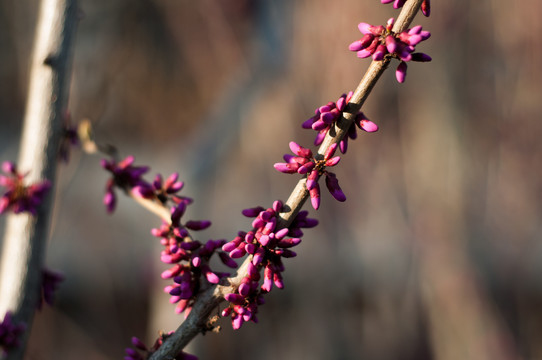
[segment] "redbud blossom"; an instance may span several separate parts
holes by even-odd
[[[148,348],[140,339],[136,337],[132,337],[131,341],[136,350],[129,348],[125,349],[126,357],[125,355],[124,360],[143,360],[148,359],[150,355],[159,349],[163,344],[164,340],[173,334],[173,331],[167,333],[162,333],[157,339],[152,347]],[[181,351],[171,360],[195,360],[199,359],[195,356]],[[143,354],[139,353],[142,352]]]
[[[3,319],[0,323],[0,348],[2,348],[4,355],[8,354],[12,350],[19,347],[21,344],[20,338],[26,329],[26,325],[23,323],[15,324],[13,321],[11,312],[7,311]]]
[[[320,145],[332,126],[342,117],[347,105],[352,98],[353,92],[350,91],[348,94],[344,94],[335,102],[329,102],[325,105],[321,106],[315,110],[315,115],[305,121],[302,125],[303,128],[316,130],[318,133],[314,141],[314,145]],[[378,126],[370,121],[361,112],[356,115],[356,125],[361,129],[368,132],[373,132],[378,130]],[[347,148],[348,138],[353,139],[357,137],[355,126],[352,125],[349,129],[346,136],[341,141],[339,146],[342,153],[345,153]]]
[[[393,6],[396,10],[397,9],[401,7],[405,4],[406,0],[381,0],[382,5],[383,4],[394,3]],[[431,16],[430,15],[430,0],[424,0],[421,5],[421,12],[427,17]]]
[[[274,166],[277,170],[286,173],[292,173],[296,172],[300,174],[306,174],[306,186],[311,200],[311,204],[316,211],[320,205],[320,188],[318,181],[321,175],[325,174],[327,187],[332,195],[339,201],[343,201],[346,199],[342,191],[334,174],[329,171],[325,168],[334,166],[338,164],[340,160],[339,156],[333,157],[338,146],[336,142],[330,146],[325,153],[323,159],[318,160],[312,156],[312,152],[308,149],[302,147],[295,142],[291,142],[290,147],[297,157],[286,154],[283,158],[289,163],[276,163]],[[237,253],[234,254],[230,253],[230,256],[244,256]],[[360,117],[360,122],[365,120]],[[268,240],[264,237],[264,241]],[[331,179],[326,179],[331,176]]]
[[[400,62],[396,72],[396,79],[401,83],[405,81],[407,67],[406,62],[413,61],[430,61],[431,59],[428,55],[421,53],[414,53],[416,45],[429,38],[431,34],[427,31],[423,31],[421,26],[416,26],[408,30],[397,34],[392,31],[394,22],[394,18],[390,18],[385,26],[375,26],[365,23],[359,23],[358,28],[364,36],[359,40],[352,42],[349,46],[349,50],[357,52],[357,57],[364,58],[371,56],[374,61],[380,61],[387,57],[399,58]],[[404,2],[396,0],[394,4],[396,8],[402,6]],[[425,8],[428,9],[429,1],[426,2]]]
[[[0,185],[6,189],[0,198],[0,215],[6,211],[12,211],[16,214],[26,212],[36,215],[38,207],[51,186],[48,180],[29,185],[25,185],[23,179],[28,174],[22,174],[18,172],[16,165],[12,162],[7,161],[2,164],[2,170],[5,175],[0,175]]]
[[[38,309],[41,309],[44,302],[51,306],[53,305],[55,293],[59,285],[64,279],[64,275],[52,271],[47,269],[43,269],[42,273],[41,296],[37,306]]]
[[[227,242],[223,240],[209,240],[204,244],[191,238],[187,229],[194,230],[202,230],[210,226],[211,222],[207,220],[196,221],[190,220],[182,224],[181,221],[187,206],[187,202],[182,202],[171,209],[171,223],[163,222],[160,228],[151,229],[151,234],[161,239],[160,241],[164,248],[161,253],[161,261],[173,266],[161,273],[162,279],[173,279],[173,284],[166,286],[163,290],[170,295],[170,303],[177,304],[174,312],[179,313],[185,312],[186,316],[192,306],[203,281],[213,284],[218,284],[220,279],[230,274],[212,271],[208,263],[210,259],[216,252],[225,265],[232,268],[238,267],[234,260],[220,249]]]
[[[297,245],[302,241],[299,237],[288,237],[294,234],[302,234],[300,227],[311,227],[317,225],[317,220],[307,218],[308,211],[300,211],[289,227],[280,229],[277,228],[277,216],[282,210],[283,202],[276,200],[271,208],[265,209],[261,207],[246,209],[242,212],[245,216],[255,217],[252,230],[248,232],[240,231],[234,239],[222,246],[222,250],[229,251],[231,257],[248,254],[252,255],[252,261],[248,264],[247,275],[241,282],[236,292],[224,295],[225,300],[231,304],[221,312],[223,317],[231,317],[233,329],[239,329],[244,322],[250,321],[257,322],[256,314],[259,306],[264,303],[263,295],[271,291],[274,285],[281,290],[284,286],[281,273],[285,270],[281,258],[296,257],[296,253],[288,249]],[[297,154],[312,156],[310,152],[294,143],[290,148]],[[264,282],[260,285],[261,276],[259,272],[264,269]]]

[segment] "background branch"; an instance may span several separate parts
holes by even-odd
[[[25,180],[31,183],[45,179],[49,180],[54,188],[56,167],[59,145],[63,134],[70,75],[71,47],[77,21],[76,0],[42,0],[40,6],[30,72],[30,80],[19,159],[17,165],[21,172],[29,172]],[[26,322],[27,328],[20,347],[10,352],[6,359],[22,359],[36,306],[39,300],[45,246],[48,233],[52,208],[53,191],[49,191],[37,212],[37,216],[26,214],[10,214],[7,219],[0,268],[0,315],[12,310],[16,322]]]

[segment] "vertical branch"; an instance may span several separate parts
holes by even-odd
[[[40,5],[30,72],[30,79],[19,158],[17,165],[22,172],[29,172],[25,179],[30,183],[45,179],[49,180],[54,187],[55,174],[59,145],[63,132],[70,75],[71,46],[77,19],[76,0],[42,0]],[[52,207],[53,192],[49,191],[35,216],[26,213],[9,215],[7,219],[0,265],[0,315],[12,310],[15,322],[24,322],[29,330],[40,294],[42,266]],[[7,359],[19,359],[23,357],[29,331],[28,329],[23,337],[21,347],[10,352]]]

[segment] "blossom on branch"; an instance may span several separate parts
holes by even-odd
[[[326,135],[334,124],[342,117],[346,107],[352,97],[353,93],[351,90],[348,94],[344,94],[335,102],[329,102],[325,105],[321,106],[315,110],[315,115],[303,122],[302,127],[306,129],[311,129],[318,131],[318,133],[314,141],[314,145],[318,146],[322,143]],[[378,126],[372,122],[360,111],[356,116],[355,123],[359,128],[367,132],[374,132],[378,130]],[[343,154],[346,152],[348,143],[348,138],[353,139],[357,138],[356,128],[353,123],[344,138],[340,141],[339,146],[340,149]]]
[[[212,271],[209,265],[210,258],[216,253],[225,265],[234,269],[238,265],[225,253],[218,250],[225,244],[227,240],[209,240],[204,244],[191,238],[188,230],[202,230],[210,226],[211,222],[207,220],[194,221],[190,220],[181,225],[181,218],[184,214],[187,206],[187,202],[182,202],[171,209],[171,223],[163,222],[161,227],[151,231],[152,235],[159,238],[164,248],[161,253],[161,261],[173,266],[161,274],[162,279],[173,279],[173,284],[165,287],[164,291],[171,295],[170,303],[177,304],[175,312],[188,314],[197,295],[202,286],[201,280],[202,275],[209,284],[217,284],[220,279],[230,274]]]
[[[11,312],[7,311],[5,315],[3,321],[0,322],[0,346],[3,350],[4,354],[6,354],[11,350],[20,346],[20,337],[26,329],[26,325],[23,323],[17,324],[13,323],[12,316]]]
[[[398,34],[394,33],[392,30],[394,22],[394,18],[390,18],[387,23],[386,27],[382,26],[374,26],[363,22],[358,24],[359,31],[364,35],[361,39],[354,42],[349,45],[349,50],[357,52],[357,56],[361,58],[372,57],[374,61],[380,61],[387,57],[397,58],[401,61],[396,72],[396,79],[401,83],[405,81],[407,66],[406,62],[412,61],[423,62],[431,61],[431,57],[423,53],[414,53],[416,45],[430,37],[430,32],[422,30],[422,26],[416,26]]]
[[[25,185],[23,179],[28,174],[22,174],[18,172],[16,165],[12,162],[7,161],[2,164],[2,171],[7,175],[0,175],[0,186],[5,187],[6,191],[0,198],[0,214],[10,210],[16,214],[26,212],[36,215],[38,206],[40,205],[44,197],[51,186],[48,180],[29,185]]]
[[[281,172],[292,174],[292,173],[307,174],[306,187],[309,192],[312,206],[316,211],[319,207],[320,203],[320,188],[318,182],[321,175],[325,175],[327,188],[335,199],[342,202],[347,200],[339,185],[335,175],[325,168],[334,166],[338,164],[340,160],[340,156],[333,156],[337,148],[337,143],[332,144],[327,150],[322,160],[314,157],[311,150],[303,147],[292,141],[290,144],[291,151],[298,156],[286,154],[283,157],[286,163],[274,163],[275,169]]]
[[[135,349],[129,348],[125,349],[126,357],[125,355],[124,360],[144,360],[148,359],[150,355],[160,348],[163,343],[173,332],[166,333],[168,334],[161,333],[155,342],[153,346],[149,349],[140,339],[136,337],[132,337],[131,343]],[[181,351],[180,353],[173,358],[169,359],[176,360],[195,360],[199,359],[195,356]],[[143,355],[140,353],[142,351]]]
[[[405,4],[406,0],[381,0],[382,5],[383,4],[394,3],[393,6],[396,10],[397,9],[401,7]],[[431,16],[430,15],[430,0],[424,0],[421,5],[421,12],[427,17]]]
[[[149,167],[143,166],[133,166],[135,159],[133,156],[129,156],[117,163],[114,159],[108,160],[102,159],[101,164],[103,168],[111,173],[113,177],[109,179],[106,185],[106,193],[103,200],[108,212],[111,213],[115,210],[116,204],[116,195],[114,191],[115,186],[128,191],[137,186],[151,186],[142,179],[142,175],[146,173],[149,169]]]
[[[37,308],[40,309],[42,308],[44,302],[51,306],[53,305],[55,293],[60,283],[64,280],[64,275],[60,274],[47,269],[43,269],[42,272],[41,295],[38,304]]]
[[[233,240],[223,245],[222,249],[228,252],[232,258],[238,258],[249,254],[251,258],[248,269],[248,275],[243,278],[235,293],[225,294],[225,300],[231,304],[220,313],[224,317],[231,317],[233,329],[239,329],[245,321],[258,322],[256,315],[259,306],[265,303],[263,295],[271,291],[274,286],[281,289],[285,286],[281,275],[285,268],[281,259],[295,257],[296,253],[290,249],[300,243],[303,233],[300,228],[309,228],[318,225],[317,220],[307,218],[308,211],[300,211],[294,220],[288,228],[277,228],[277,217],[283,208],[282,201],[276,200],[271,208],[265,209],[261,207],[250,208],[242,211],[243,215],[254,218],[251,231],[247,232],[240,231]],[[264,269],[264,276],[262,284],[260,285],[261,276],[260,271]]]
[[[164,181],[161,174],[156,175],[153,182],[149,184],[150,183],[143,182],[133,188],[132,193],[140,197],[147,199],[156,199],[163,204],[166,204],[168,200],[172,200],[174,203],[178,204],[182,202],[189,204],[193,202],[192,198],[177,195],[176,193],[180,191],[184,186],[184,182],[178,181],[179,173],[174,172]]]

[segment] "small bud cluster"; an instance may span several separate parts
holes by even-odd
[[[406,62],[412,61],[423,62],[431,61],[431,57],[423,53],[414,53],[416,44],[429,38],[431,34],[427,31],[423,31],[421,26],[416,26],[411,29],[397,34],[392,31],[394,22],[394,18],[390,18],[387,23],[386,27],[382,26],[374,26],[363,22],[358,24],[358,28],[364,36],[361,39],[354,42],[349,45],[349,50],[357,52],[357,56],[361,58],[372,56],[374,61],[380,61],[389,56],[399,59],[400,63],[396,71],[396,77],[398,82],[403,83],[405,80],[407,68]]]
[[[160,173],[156,175],[152,183],[141,182],[133,188],[132,192],[136,195],[146,199],[156,199],[163,204],[167,204],[167,200],[171,200],[177,204],[182,203],[191,204],[193,199],[175,194],[184,188],[184,182],[178,180],[178,173],[173,173],[164,181]]]
[[[263,295],[271,291],[274,286],[281,289],[285,286],[281,277],[285,267],[281,259],[295,257],[296,253],[289,249],[300,243],[303,233],[301,229],[314,227],[318,224],[317,220],[308,218],[308,211],[300,211],[289,227],[281,229],[277,228],[277,217],[283,208],[283,202],[276,200],[271,208],[256,207],[243,210],[243,215],[254,218],[251,231],[247,232],[240,231],[236,237],[221,248],[233,258],[239,258],[248,254],[252,257],[248,265],[248,275],[243,278],[235,293],[225,294],[225,299],[231,304],[221,312],[223,317],[231,316],[233,329],[239,329],[244,322],[250,321],[257,322],[257,315],[258,306],[264,303]],[[260,285],[261,275],[260,270],[264,268],[264,277],[262,285]]]
[[[108,212],[111,213],[115,210],[116,204],[116,195],[113,188],[118,187],[126,191],[130,191],[134,196],[147,199],[155,199],[165,205],[169,199],[175,204],[184,203],[191,203],[192,199],[175,194],[182,189],[184,185],[183,181],[178,181],[178,173],[173,173],[164,181],[161,174],[157,174],[152,183],[146,181],[141,177],[151,169],[146,166],[134,166],[135,157],[129,156],[119,162],[102,159],[101,166],[113,175],[107,182],[106,187],[106,193],[104,197],[104,203]]]
[[[20,346],[20,337],[26,329],[26,325],[24,323],[16,324],[13,321],[11,312],[8,311],[5,315],[3,320],[0,324],[0,346],[3,350],[4,354],[6,354],[11,350]]]
[[[132,337],[131,343],[135,349],[129,348],[124,349],[126,354],[123,360],[144,360],[148,359],[151,354],[160,348],[163,343],[173,332],[166,334],[162,334],[158,337],[153,346],[149,349],[140,339],[136,337]],[[178,360],[195,360],[199,359],[195,356],[181,351],[180,353],[173,358],[169,359]],[[142,352],[143,354],[139,353]]]
[[[52,271],[47,269],[43,269],[42,272],[41,295],[37,308],[40,309],[42,308],[44,302],[51,306],[53,305],[55,293],[59,285],[64,279],[63,275]]]
[[[7,175],[0,175],[0,186],[7,188],[0,198],[0,214],[9,210],[16,214],[26,212],[36,215],[38,206],[40,205],[44,197],[51,186],[50,182],[47,180],[26,186],[23,180],[27,174],[22,174],[18,172],[16,165],[12,162],[7,161],[2,164],[2,171]]]
[[[424,0],[421,5],[421,11],[424,16],[429,17],[430,15],[430,0]],[[381,3],[384,4],[392,3],[393,1],[393,6],[396,10],[397,9],[403,6],[407,0],[381,0]]]
[[[115,186],[126,190],[130,190],[137,186],[143,186],[147,184],[142,178],[142,175],[149,171],[149,167],[143,166],[133,166],[135,159],[133,156],[129,156],[117,163],[114,159],[109,160],[102,159],[101,164],[102,167],[113,175],[106,183],[106,193],[103,200],[104,203],[108,212],[111,213],[115,210],[117,201],[116,194],[114,190]]]
[[[311,150],[303,147],[292,141],[290,145],[291,150],[297,157],[286,153],[283,157],[286,163],[274,163],[275,169],[281,172],[290,174],[297,173],[302,175],[307,174],[306,186],[310,196],[312,206],[316,211],[320,205],[320,188],[318,182],[320,176],[325,174],[326,178],[326,185],[332,196],[337,200],[342,202],[347,199],[340,187],[335,174],[327,170],[326,167],[331,167],[337,165],[340,160],[339,156],[333,157],[338,145],[335,143],[330,146],[325,153],[323,159],[314,158]]]
[[[188,202],[181,202],[171,209],[171,223],[164,222],[160,228],[152,229],[151,234],[162,239],[161,243],[164,247],[161,253],[161,261],[173,266],[161,274],[162,279],[173,279],[173,284],[166,287],[165,292],[171,295],[170,302],[177,305],[175,310],[178,314],[185,311],[185,317],[189,313],[196,295],[202,286],[200,277],[204,276],[207,282],[211,284],[218,284],[221,278],[230,275],[227,273],[213,272],[209,265],[210,258],[216,252],[224,264],[232,268],[238,267],[236,263],[225,253],[217,250],[227,242],[223,240],[209,240],[204,244],[191,238],[188,230],[203,230],[210,226],[211,222],[206,220],[196,221],[188,221],[181,225],[181,218],[185,212]]]
[[[343,94],[336,102],[329,102],[325,105],[321,106],[315,110],[315,115],[304,122],[301,126],[305,129],[311,129],[318,131],[317,135],[313,144],[317,146],[322,143],[326,135],[334,124],[341,118],[346,106],[352,97],[353,93],[351,91],[347,94]],[[356,116],[354,123],[361,129],[367,132],[374,132],[378,130],[378,126],[372,122],[360,111]],[[349,138],[353,140],[357,138],[356,128],[353,123],[348,131],[346,136],[339,142],[339,148],[342,153],[346,153]]]

